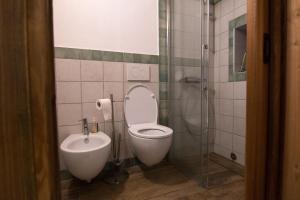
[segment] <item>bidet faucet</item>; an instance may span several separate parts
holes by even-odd
[[[87,119],[85,118],[84,118],[80,121],[82,121],[83,127],[83,134],[88,136],[89,135],[89,131]]]

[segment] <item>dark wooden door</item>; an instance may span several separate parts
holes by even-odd
[[[248,0],[247,29],[247,123],[246,146],[246,200],[277,200],[281,199],[280,194],[281,187],[280,183],[282,156],[283,142],[284,133],[282,130],[284,117],[283,116],[283,99],[284,91],[283,87],[284,83],[285,59],[285,51],[284,47],[285,37],[285,1],[279,0],[267,1],[269,0]]]
[[[33,200],[38,199],[42,200],[53,199],[59,199],[58,170],[57,158],[55,106],[54,68],[53,51],[52,16],[52,0],[4,0],[0,2],[0,142],[0,200],[20,200],[24,199]]]

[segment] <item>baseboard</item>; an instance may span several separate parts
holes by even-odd
[[[216,153],[213,152],[209,154],[209,156],[210,160],[228,169],[229,170],[234,172],[239,175],[244,177],[245,173],[245,167],[237,163],[222,156]]]

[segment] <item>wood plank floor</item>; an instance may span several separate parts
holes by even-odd
[[[245,195],[243,178],[237,175],[233,175],[222,185],[208,189],[203,188],[195,181],[186,177],[172,165],[165,161],[164,163],[154,168],[148,169],[142,169],[138,166],[135,166],[128,169],[130,176],[123,184],[117,185],[110,185],[105,183],[101,178],[97,178],[90,184],[73,179],[66,180],[62,180],[61,184],[62,198],[64,200],[220,200],[243,200]]]

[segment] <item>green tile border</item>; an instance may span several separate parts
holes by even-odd
[[[247,15],[245,14],[234,19],[229,22],[229,81],[231,82],[246,81],[247,73],[248,72],[233,72],[233,31],[235,28],[246,24],[247,20]]]
[[[159,123],[163,125],[168,125],[168,72],[168,68],[167,47],[167,0],[159,0],[159,83],[160,81],[159,88],[160,97],[159,118]]]
[[[223,0],[212,0],[210,1],[212,4],[216,4],[220,2],[221,1]]]
[[[159,62],[159,56],[155,55],[139,54],[121,52],[105,51],[97,50],[81,49],[71,48],[59,47],[55,47],[55,58],[71,59],[92,60],[104,61],[119,62],[141,63],[148,64],[158,64]]]

